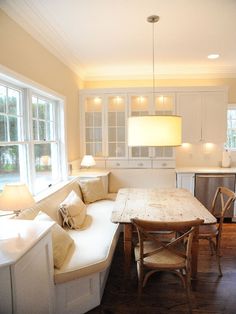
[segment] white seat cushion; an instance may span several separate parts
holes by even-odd
[[[87,214],[92,218],[92,223],[88,223],[88,227],[83,230],[68,230],[70,236],[74,239],[75,249],[70,252],[69,253],[63,265],[59,270],[55,269],[54,277],[55,283],[61,283],[82,277],[93,273],[102,271],[110,265],[120,231],[119,224],[115,224],[111,223],[111,215],[114,202],[110,200],[102,200],[89,204],[87,208]]]

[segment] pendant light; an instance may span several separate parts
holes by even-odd
[[[149,146],[177,146],[181,145],[182,130],[181,129],[181,117],[174,115],[151,115],[147,116],[134,116],[128,118],[128,146],[132,147]],[[153,105],[155,105],[155,47],[154,43],[155,39],[155,32],[154,24],[160,20],[159,16],[155,15],[147,17],[147,22],[152,23],[152,60],[153,64],[152,69],[152,93]]]

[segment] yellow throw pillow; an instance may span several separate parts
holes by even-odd
[[[39,208],[38,210],[37,206],[34,206],[34,207],[24,210],[23,211],[19,213],[19,215],[14,218],[16,219],[29,220],[33,220],[37,215],[39,212]]]
[[[107,197],[103,184],[100,178],[96,178],[94,179],[84,180],[80,180],[79,183],[82,191],[83,197],[85,203],[90,203],[94,202],[98,200],[106,199]]]
[[[65,230],[61,227],[55,222],[55,224],[52,228],[52,244],[53,252],[54,266],[59,269],[60,269],[63,264],[68,253],[70,248],[71,248],[74,243],[74,241]],[[34,220],[41,221],[54,221],[48,215],[40,211]]]
[[[85,220],[86,214],[86,206],[73,189],[66,198],[60,205],[60,212],[63,218],[63,226],[67,226],[71,229],[78,229],[82,228]]]

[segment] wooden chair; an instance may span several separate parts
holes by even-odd
[[[190,313],[191,311],[190,291],[191,283],[191,249],[194,232],[198,232],[199,225],[203,223],[203,220],[197,219],[192,221],[174,222],[162,222],[141,220],[136,218],[130,220],[137,229],[138,237],[138,243],[135,247],[135,257],[137,264],[137,268],[139,284],[139,296],[149,277],[154,273],[158,271],[168,271],[173,272],[180,277],[186,292]],[[172,231],[176,233],[176,237],[168,240],[158,233],[161,231]]]
[[[210,245],[211,253],[215,252],[216,257],[219,271],[219,276],[223,276],[220,263],[221,251],[221,241],[222,231],[224,219],[226,213],[230,208],[234,202],[236,198],[236,194],[228,188],[224,187],[218,187],[214,196],[210,210],[210,212],[219,219],[219,223],[215,224],[207,225],[201,225],[199,228],[199,239],[208,240]],[[216,216],[217,208],[220,205],[220,213]]]

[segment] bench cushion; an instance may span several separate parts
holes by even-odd
[[[69,253],[63,265],[59,270],[55,268],[54,279],[55,283],[60,283],[76,279],[93,273],[100,272],[110,266],[112,258],[120,231],[119,224],[115,224],[111,223],[111,215],[113,208],[114,201],[110,200],[103,200],[87,205],[87,213],[93,221],[83,230],[68,230],[70,236],[74,239],[75,247],[69,251]]]

